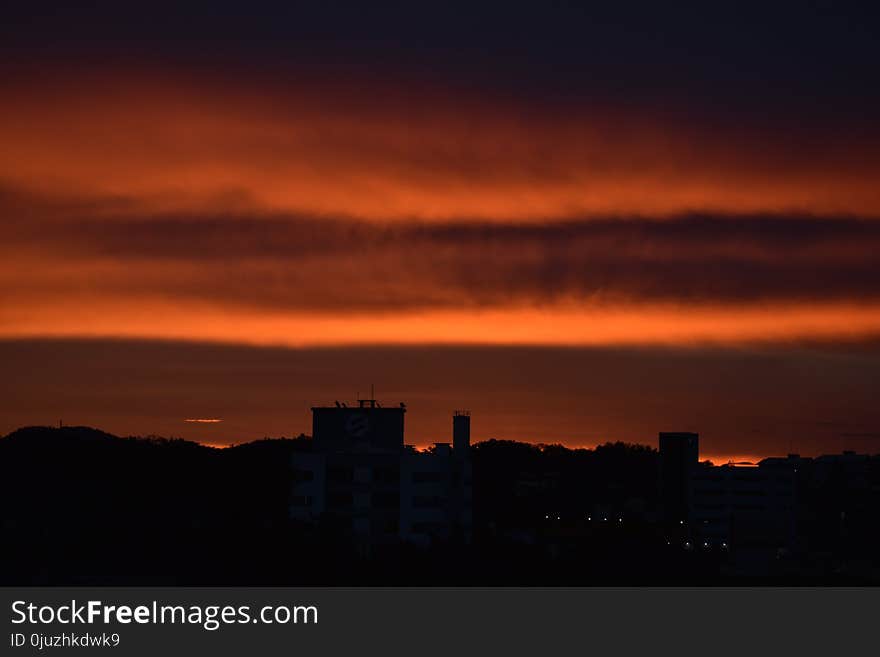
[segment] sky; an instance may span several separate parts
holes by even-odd
[[[699,430],[705,452],[719,458],[851,450],[880,452],[877,373],[880,353],[880,47],[877,10],[843,3],[680,3],[621,3],[597,9],[578,3],[214,3],[197,6],[98,2],[85,7],[16,6],[0,25],[0,353],[4,354],[0,431],[61,420],[129,434],[177,435],[216,444],[309,431],[308,407],[364,395],[374,383],[381,401],[407,401],[409,442],[447,440],[452,409],[471,408],[476,436],[583,445],[615,440],[655,444],[658,430]]]

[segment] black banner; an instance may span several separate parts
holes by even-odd
[[[58,654],[173,655],[194,654],[229,655],[353,654],[407,655],[422,654],[550,654],[557,651],[600,652],[604,654],[741,654],[824,650],[831,654],[873,641],[873,622],[880,599],[879,589],[664,589],[588,588],[566,589],[510,588],[474,589],[426,588],[211,588],[7,588],[0,590],[3,608],[3,655]]]

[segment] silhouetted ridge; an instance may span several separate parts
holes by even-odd
[[[94,442],[118,439],[118,437],[95,428],[84,426],[66,426],[60,427],[38,426],[29,426],[20,428],[1,438],[0,440],[16,442],[17,441],[33,441],[37,440],[44,444],[65,441]]]

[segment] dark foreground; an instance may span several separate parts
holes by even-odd
[[[328,518],[313,526],[289,521],[290,453],[311,448],[309,438],[263,440],[220,451],[181,440],[119,438],[91,429],[28,428],[0,439],[0,584],[11,585],[560,585],[880,584],[880,470],[874,462],[867,481],[853,482],[841,477],[805,491],[799,511],[799,541],[795,550],[769,555],[756,551],[689,548],[670,542],[658,520],[657,451],[646,447],[616,444],[583,451],[491,440],[471,447],[474,467],[474,537],[469,546],[454,538],[425,548],[404,544],[364,547]]]

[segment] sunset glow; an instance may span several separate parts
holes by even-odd
[[[437,6],[429,20],[408,10],[299,8],[275,26],[257,15],[245,30],[222,10],[179,23],[168,20],[169,39],[154,39],[154,16],[93,10],[88,20],[61,13],[11,20],[0,43],[0,348],[34,350],[11,366],[8,408],[0,411],[0,431],[77,412],[122,434],[164,432],[219,444],[309,429],[303,409],[393,378],[393,397],[433,404],[416,440],[425,442],[446,433],[446,408],[475,407],[491,420],[482,436],[593,445],[606,439],[650,440],[662,426],[715,432],[714,454],[777,452],[804,434],[811,449],[863,440],[880,447],[877,417],[854,401],[877,396],[873,357],[880,334],[880,130],[873,39],[847,25],[806,16],[804,30],[780,39],[794,19],[783,11],[773,29],[759,29],[769,18],[732,16],[693,30],[691,11],[665,9],[616,18],[573,6],[553,6],[543,23],[511,7],[483,14]],[[297,371],[303,381],[326,377],[314,392],[276,373],[271,388],[256,372],[346,349],[384,355],[356,369],[343,358]],[[89,379],[96,391],[72,405],[61,391],[44,395],[33,377],[55,370],[55,357],[64,361],[65,380]],[[776,388],[757,394],[741,381],[774,379],[771,356],[731,375],[726,358],[745,352],[795,359]],[[440,378],[446,348],[469,350],[490,362]],[[657,381],[683,376],[676,399],[649,390],[641,366],[657,357]],[[224,388],[212,385],[238,348],[261,366],[235,365],[250,383],[244,391],[230,373]],[[482,380],[480,367],[499,368],[495,350],[522,356],[530,364]],[[542,363],[567,364],[560,350],[584,366],[563,376],[566,403]],[[185,386],[173,387],[189,354],[216,348]],[[390,375],[390,361],[424,351],[434,356]],[[809,422],[793,427],[780,418],[815,408]],[[785,395],[784,411],[768,407],[760,396]],[[626,361],[626,385],[615,386],[615,361]],[[700,377],[699,359],[717,364],[716,376]],[[140,348],[175,357],[134,358]],[[464,394],[458,387],[471,379],[483,382]],[[179,404],[202,393],[203,404]]]
[[[131,213],[188,211],[211,213],[241,210],[259,213],[283,212],[387,221],[471,219],[532,222],[597,214],[659,217],[697,211],[720,213],[805,212],[880,216],[878,132],[856,127],[849,134],[821,135],[808,125],[798,129],[802,133],[769,140],[766,127],[731,124],[722,132],[676,117],[664,119],[611,107],[570,107],[564,114],[435,92],[412,98],[378,80],[373,100],[308,80],[282,89],[227,85],[211,79],[179,79],[135,72],[124,77],[91,75],[5,89],[7,100],[0,109],[0,136],[4,144],[0,182],[47,197],[110,205],[92,209],[112,220]]]
[[[6,338],[47,337],[133,338],[204,341],[269,346],[307,347],[312,346],[390,344],[471,344],[585,346],[616,345],[680,345],[739,344],[755,342],[864,339],[880,334],[880,305],[862,306],[832,304],[772,307],[702,308],[642,306],[625,308],[578,305],[536,308],[509,308],[484,310],[340,315],[260,313],[195,305],[181,306],[154,301],[130,304],[121,298],[112,304],[83,306],[76,303],[54,307],[29,317],[4,310],[2,316]]]
[[[287,345],[456,343],[574,345],[728,343],[869,338],[878,332],[877,303],[858,290],[880,239],[879,152],[872,139],[822,141],[823,158],[806,157],[816,135],[766,142],[763,133],[739,124],[722,133],[675,121],[587,107],[564,117],[457,97],[454,103],[417,100],[402,113],[391,88],[382,102],[346,97],[344,90],[296,85],[289,89],[221,88],[208,79],[197,94],[176,79],[149,74],[139,83],[85,75],[76,97],[69,97],[71,81],[13,87],[0,113],[5,218],[0,278],[8,283],[0,331],[6,337],[113,336]],[[724,291],[751,270],[766,272],[765,282]],[[782,245],[763,226],[791,224],[794,237]],[[805,228],[819,236],[803,241],[791,216],[809,218]],[[831,276],[812,281],[809,268],[832,266]],[[677,228],[667,235],[650,228],[650,221]],[[726,226],[744,217],[751,223],[733,233]],[[714,217],[695,227],[693,213]],[[825,291],[840,275],[852,280]],[[693,275],[672,276],[686,266]],[[532,231],[518,238],[515,226]]]

